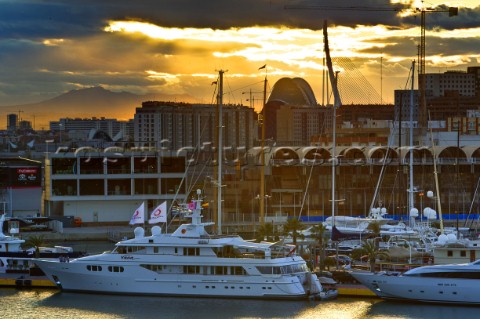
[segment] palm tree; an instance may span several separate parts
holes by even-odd
[[[369,230],[373,233],[374,237],[379,237],[380,235],[381,227],[379,222],[375,221],[374,221],[370,223],[369,224],[367,228]]]
[[[379,250],[379,246],[378,243],[377,238],[371,238],[373,239],[368,239],[363,242],[362,246],[362,250],[363,254],[367,256],[369,265],[370,265],[370,269],[373,273],[375,271],[375,267],[376,259],[379,257],[387,257],[389,256],[388,252]]]
[[[44,235],[32,235],[28,237],[24,244],[28,250],[28,248],[35,248],[35,257],[38,258],[40,257],[40,247],[45,245],[45,239]]]
[[[260,242],[266,239],[268,241],[272,241],[272,240],[274,233],[273,224],[271,223],[264,223],[260,225],[257,230],[256,239],[257,242]]]
[[[325,248],[329,238],[329,234],[326,231],[326,227],[322,224],[320,222],[320,224],[312,226],[310,230],[311,232],[311,237],[315,239],[316,245],[314,249],[318,247],[319,248],[320,256],[320,261],[319,263],[320,269],[324,269],[325,253]],[[314,256],[315,260],[316,262],[316,256]]]
[[[292,237],[293,243],[296,247],[297,245],[297,238],[303,239],[305,237],[301,232],[305,227],[303,223],[296,218],[292,218],[287,220],[287,221],[283,226],[283,235],[286,236],[291,235]]]

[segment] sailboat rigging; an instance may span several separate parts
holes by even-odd
[[[333,221],[333,228],[335,225],[335,180],[337,160],[336,153],[336,109],[341,106],[341,100],[337,85],[337,82],[334,74],[328,41],[327,22],[325,19],[323,28],[324,42],[324,47],[328,71],[328,75],[332,89],[334,97],[334,103],[332,109],[332,147],[331,154],[332,176],[331,195],[332,209],[331,213]]]

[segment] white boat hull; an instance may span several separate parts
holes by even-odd
[[[397,275],[389,275],[382,273],[352,272],[352,276],[368,288],[378,296],[385,299],[391,299],[413,301],[418,302],[441,303],[480,304],[480,279],[476,280],[469,279],[431,278]]]
[[[109,272],[107,264],[102,267],[102,271],[97,271],[98,275],[93,271],[85,272],[87,264],[74,261],[59,266],[59,262],[40,260],[36,262],[46,274],[48,278],[57,284],[63,291],[90,292],[112,294],[145,295],[174,296],[217,297],[276,299],[305,299],[309,295],[298,276],[269,275],[249,276],[233,276],[229,275],[219,276],[213,276],[197,274],[158,274],[133,263],[120,264],[116,261],[115,266],[123,268],[123,272]],[[93,262],[89,264],[100,266],[101,264]]]

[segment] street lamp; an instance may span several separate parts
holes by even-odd
[[[268,199],[271,198],[271,195],[264,195],[265,201],[266,199],[265,204],[265,217],[269,216],[268,215]],[[260,200],[261,198],[261,197],[258,193],[255,198],[255,199]]]
[[[272,198],[271,197],[271,195],[265,195],[265,200],[266,198],[265,205],[265,215],[267,218],[268,214],[268,199]]]

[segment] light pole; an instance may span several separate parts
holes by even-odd
[[[271,195],[265,195],[265,200],[266,198],[265,205],[265,215],[267,218],[268,214],[268,199],[272,198],[271,197]]]
[[[47,160],[49,156],[48,157],[49,153],[49,144],[55,141],[53,140],[45,140],[46,146],[46,154]]]

